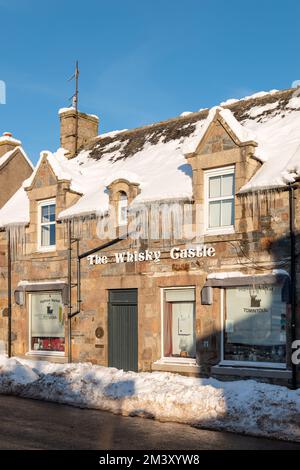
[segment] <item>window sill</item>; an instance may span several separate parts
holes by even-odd
[[[24,355],[20,355],[18,356],[27,360],[40,361],[45,361],[57,363],[66,363],[68,362],[68,358],[64,354],[59,353],[59,355],[55,354],[49,354],[49,352],[45,354],[38,354],[35,352],[28,352]]]
[[[54,252],[56,251],[56,245],[49,247],[38,247],[37,251],[35,252],[39,253],[43,253]]]
[[[65,357],[65,352],[53,351],[34,351],[34,350],[26,353],[26,356],[46,356]]]
[[[282,370],[286,370],[286,364],[284,363],[276,363],[262,362],[258,362],[252,361],[254,362],[242,361],[236,361],[224,360],[219,363],[219,366],[224,367],[222,366],[237,367],[245,367],[251,369],[271,369]]]
[[[248,367],[244,367],[239,365],[233,366],[227,365],[223,365],[219,364],[211,368],[211,374],[215,376],[237,376],[243,378],[248,377],[259,378],[259,377],[263,378],[280,379],[287,380],[292,378],[292,374],[290,370],[285,369],[271,368],[266,368]]]
[[[152,371],[171,372],[175,373],[192,374],[197,374],[199,375],[201,371],[199,366],[197,365],[195,360],[191,359],[187,360],[186,358],[179,359],[175,361],[168,360],[164,359],[161,359],[152,363],[152,368],[151,366]]]
[[[235,231],[234,227],[230,227],[225,229],[221,229],[223,228],[217,229],[213,229],[211,230],[207,229],[204,234],[204,236],[211,236],[226,235],[230,235],[235,233]]]
[[[196,359],[192,358],[180,357],[164,357],[160,359],[156,361],[155,360],[155,364],[183,364],[196,365]]]

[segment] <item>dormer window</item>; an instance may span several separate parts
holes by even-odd
[[[56,220],[55,214],[56,208],[55,199],[39,202],[38,209],[38,247],[39,251],[45,251],[54,250],[56,245]]]
[[[210,233],[214,232],[219,233],[229,233],[234,231],[234,207],[235,185],[235,171],[233,166],[225,167],[205,171],[205,209],[206,229],[206,233]]]
[[[122,191],[119,192],[118,211],[118,226],[127,225],[128,219],[128,198],[126,193]]]

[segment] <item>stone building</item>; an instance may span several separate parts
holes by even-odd
[[[79,112],[78,121],[78,152],[75,156],[74,129],[76,117],[73,108],[60,111],[61,147],[56,153],[43,152],[33,173],[0,211],[0,251],[6,251],[8,233],[11,239],[12,275],[12,351],[14,355],[57,361],[84,361],[138,371],[169,371],[198,376],[213,376],[225,379],[247,377],[284,384],[295,382],[297,371],[291,360],[293,339],[300,338],[299,307],[295,310],[292,298],[295,287],[298,304],[299,290],[293,280],[292,258],[299,273],[297,258],[291,257],[290,214],[293,201],[296,244],[298,248],[300,152],[300,99],[294,89],[259,94],[194,113],[184,113],[179,117],[140,128],[98,135],[98,118]],[[0,275],[1,308],[7,307],[7,263],[2,263]],[[7,317],[0,318],[0,341],[7,344]]]
[[[21,146],[21,142],[13,137],[11,133],[5,132],[0,138],[0,208],[10,199],[21,186],[24,180],[30,176],[33,170],[33,167],[25,152]]]

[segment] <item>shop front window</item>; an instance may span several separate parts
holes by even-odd
[[[224,327],[224,361],[238,361],[254,363],[273,363],[286,364],[286,311],[287,305],[282,296],[282,290],[281,286],[273,285],[258,287],[243,287],[229,288],[225,289],[224,316],[225,316]]]
[[[53,292],[47,293],[31,293],[31,324],[30,340],[31,344],[31,351],[36,352],[59,352],[63,353],[65,350],[64,320],[62,298],[61,293]]]
[[[195,358],[196,354],[195,325],[195,290],[192,288],[181,288],[177,289],[164,289],[163,319],[164,340],[163,343],[164,357],[185,358]]]

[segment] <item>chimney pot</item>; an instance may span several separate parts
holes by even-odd
[[[13,138],[12,134],[13,133],[5,131],[0,138],[0,158],[8,152],[21,145],[21,141],[17,140],[18,139]]]

